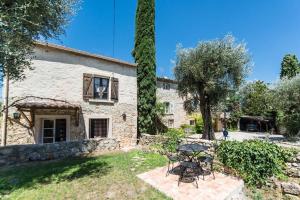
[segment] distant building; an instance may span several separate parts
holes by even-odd
[[[194,125],[195,124],[195,120],[184,110],[184,99],[178,95],[177,85],[178,87],[178,85],[176,81],[171,79],[159,77],[157,79],[157,101],[165,104],[165,115],[163,119],[163,123],[169,128],[178,128],[182,125],[186,124],[190,125]]]

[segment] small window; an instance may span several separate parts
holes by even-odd
[[[169,119],[168,122],[168,128],[174,128],[174,119]]]
[[[163,83],[163,89],[168,90],[170,90],[170,84],[168,83]]]
[[[107,78],[95,77],[94,80],[94,98],[98,99],[102,99],[107,100],[109,95],[108,96],[109,90],[109,79]]]
[[[106,119],[90,119],[90,136],[91,138],[102,137],[107,137],[108,135],[108,121],[110,120]]]
[[[164,102],[165,110],[165,114],[173,114],[173,104],[169,102]]]
[[[195,120],[190,120],[190,125],[194,126],[195,124]]]

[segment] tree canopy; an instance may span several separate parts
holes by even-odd
[[[30,67],[30,59],[34,44],[34,41],[42,37],[46,39],[55,37],[64,32],[63,26],[69,21],[70,17],[74,12],[74,8],[78,1],[76,0],[31,0],[27,1],[21,0],[17,0],[13,1],[9,0],[1,0],[0,5],[0,71],[3,76],[8,72],[10,79],[16,80],[24,78],[24,70]]]
[[[298,75],[291,79],[290,80],[286,79],[280,81],[277,85],[275,89],[274,101],[279,111],[279,120],[284,127],[286,127],[288,135],[293,136],[299,134],[300,134],[300,79],[300,74],[298,74]]]
[[[280,77],[281,79],[286,78],[290,79],[291,78],[295,76],[299,73],[300,73],[300,65],[298,60],[296,56],[297,55],[286,54],[288,55],[285,55],[281,64],[281,68]]]
[[[137,75],[138,97],[138,134],[147,133],[154,134],[156,130],[155,128],[156,114],[156,68],[155,45],[155,0],[138,0],[136,15],[135,40],[134,49],[132,53],[136,63],[137,63]]]
[[[241,106],[243,114],[254,116],[268,116],[272,111],[273,110],[271,102],[271,91],[268,86],[268,85],[264,83],[265,82],[259,80],[259,81],[252,82],[247,84],[240,89]]]
[[[214,137],[211,113],[212,106],[216,105],[223,99],[227,97],[228,93],[236,91],[246,76],[250,66],[250,57],[244,43],[237,43],[233,36],[229,35],[221,39],[210,41],[199,42],[196,47],[187,49],[180,47],[177,50],[177,57],[175,69],[175,75],[178,85],[179,94],[187,99],[185,109],[192,110],[197,107],[194,105],[200,105],[200,110],[202,114],[204,123],[204,131],[203,138],[208,139],[213,139]]]

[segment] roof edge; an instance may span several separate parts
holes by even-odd
[[[109,62],[117,63],[118,64],[125,65],[129,67],[135,67],[138,65],[134,63],[131,63],[117,59],[100,55],[94,54],[88,52],[75,49],[51,43],[43,42],[39,41],[35,41],[34,44],[37,46],[46,47],[63,51],[77,55],[91,58],[98,59]]]
[[[157,77],[157,79],[158,81],[172,83],[177,84],[178,82],[176,80],[162,77]]]

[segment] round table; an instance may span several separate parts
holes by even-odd
[[[209,148],[210,147],[198,144],[185,144],[181,145],[177,147],[177,151],[187,153],[193,153],[202,152],[208,150]]]
[[[182,144],[184,145],[180,145],[177,147],[177,151],[185,157],[190,161],[194,160],[194,158],[198,156],[200,153],[205,151],[209,149],[209,147],[207,146],[202,145],[198,144]]]

